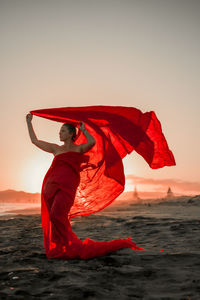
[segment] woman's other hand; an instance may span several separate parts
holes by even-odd
[[[85,124],[82,122],[80,122],[79,125],[79,129],[82,131],[87,130],[85,128]]]
[[[26,116],[26,120],[27,122],[31,122],[33,117],[34,116],[30,113],[29,112]]]

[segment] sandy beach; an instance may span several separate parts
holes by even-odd
[[[196,197],[189,201],[184,201],[145,205],[111,205],[99,213],[85,217],[79,217],[72,219],[72,226],[74,231],[82,241],[87,237],[96,240],[110,240],[116,238],[125,238],[129,236],[140,246],[146,249],[146,251],[134,251],[130,249],[122,249],[102,257],[85,260],[69,260],[47,259],[44,250],[42,235],[41,219],[39,211],[20,211],[15,215],[9,215],[0,218],[1,232],[1,248],[0,252],[1,264],[1,270],[0,299],[153,299],[169,299],[196,300],[200,299],[200,198]]]

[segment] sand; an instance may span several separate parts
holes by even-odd
[[[73,218],[72,225],[73,229],[80,239],[88,237],[97,240],[107,240],[117,238],[125,238],[129,236],[140,246],[146,248],[146,251],[134,251],[130,249],[122,249],[102,257],[85,260],[71,260],[67,261],[56,259],[47,260],[45,253],[42,236],[41,218],[39,214],[30,214],[31,212],[1,218],[0,223],[1,228],[0,251],[1,266],[0,299],[116,299],[183,299],[200,300],[200,202],[197,198],[195,201],[130,206],[126,205],[115,207],[111,205],[100,213],[85,217]]]

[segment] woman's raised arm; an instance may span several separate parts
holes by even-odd
[[[33,117],[34,116],[30,113],[26,115],[26,119],[29,133],[30,138],[33,144],[35,141],[37,141],[37,137],[33,129],[32,122],[31,122]]]
[[[29,133],[30,138],[32,143],[44,151],[52,153],[56,153],[55,152],[58,146],[57,144],[49,143],[38,139],[35,133],[31,122],[32,120],[33,115],[29,113],[29,114],[26,115],[26,119]]]
[[[86,137],[87,141],[87,143],[81,144],[78,146],[81,153],[83,153],[89,151],[96,143],[96,142],[93,136],[86,130],[85,125],[82,121],[79,125],[79,128],[83,133]]]

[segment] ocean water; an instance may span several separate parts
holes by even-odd
[[[35,209],[40,209],[41,206],[40,203],[16,203],[12,202],[14,203],[0,203],[0,216],[12,215],[16,215],[17,213],[13,211],[18,210]]]

